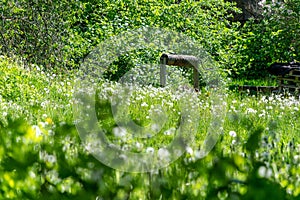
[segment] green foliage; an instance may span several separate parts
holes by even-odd
[[[266,3],[261,19],[254,19],[247,22],[241,28],[239,23],[232,22],[233,14],[240,12],[233,4],[222,0],[196,1],[150,1],[146,0],[132,1],[92,1],[76,0],[68,2],[64,1],[2,1],[0,5],[1,13],[0,40],[0,54],[15,55],[20,57],[28,63],[34,63],[48,69],[53,68],[61,69],[65,67],[72,68],[78,67],[85,57],[99,44],[109,38],[123,32],[146,26],[153,27],[160,27],[179,32],[196,39],[203,48],[212,55],[215,60],[219,62],[222,69],[234,77],[242,77],[255,78],[267,76],[266,68],[273,62],[289,62],[294,59],[299,60],[299,1],[291,0],[275,3]],[[136,49],[145,53],[129,52],[125,55],[121,55],[116,62],[112,63],[107,76],[113,81],[143,60],[157,62],[160,53],[165,50],[148,49],[146,53],[138,47]]]
[[[299,38],[300,33],[299,18],[300,16],[299,12],[300,2],[297,0],[290,0],[288,1],[281,1],[274,3],[267,3],[264,7],[263,17],[258,22],[253,19],[247,22],[241,29],[240,34],[236,36],[236,43],[231,50],[236,53],[232,67],[233,73],[235,77],[254,78],[268,77],[268,73],[266,70],[273,62],[289,62],[300,59],[299,51],[300,47]]]
[[[64,40],[69,37],[68,21],[66,19],[69,7],[67,1],[49,1],[43,0],[35,1],[17,0],[19,1],[11,0],[5,0],[0,2],[0,14],[1,12],[0,21],[1,24],[0,29],[0,54],[5,54],[12,57],[17,56],[23,59],[29,64],[32,63],[42,66],[47,69],[58,67],[62,68],[65,61],[68,57],[65,51],[65,45]]]
[[[206,51],[214,55],[217,60],[224,61],[223,57],[227,54],[224,50],[224,46],[228,45],[228,40],[235,31],[236,25],[230,22],[232,15],[229,14],[237,11],[230,3],[218,0],[200,1],[182,1],[178,2],[170,1],[150,1],[146,0],[132,1],[72,1],[68,2],[64,1],[57,2],[47,1],[36,1],[32,2],[24,1],[3,1],[0,5],[1,9],[2,25],[0,30],[1,38],[0,54],[4,54],[20,56],[28,62],[42,65],[47,68],[56,67],[62,68],[66,66],[73,68],[79,65],[82,60],[101,42],[110,37],[122,32],[146,26],[166,28],[183,33],[200,41]],[[121,55],[118,64],[120,68],[128,68],[127,64],[131,62],[136,63],[136,55],[129,51],[127,55]],[[157,61],[157,50],[149,50],[148,55],[156,54],[155,61]],[[145,55],[139,54],[139,58],[145,61]],[[121,73],[125,69],[121,69]]]
[[[193,2],[187,1],[181,1],[177,3],[173,1],[149,1],[141,0],[139,1],[119,1],[115,2],[103,1],[99,2],[81,1],[75,7],[69,17],[71,33],[66,46],[71,57],[70,63],[77,64],[95,48],[100,43],[111,37],[123,32],[147,26],[152,27],[157,27],[179,32],[198,40],[205,50],[214,55],[214,58],[225,63],[225,61],[222,57],[227,54],[222,49],[229,42],[226,38],[233,34],[237,25],[229,21],[232,16],[230,13],[237,11],[231,4],[227,2],[213,0],[209,1],[197,1]],[[159,57],[164,50],[151,47],[146,49],[136,46],[136,51],[132,52],[128,52],[124,55],[120,55],[118,59],[108,67],[108,72],[104,75],[111,80],[117,80],[125,73],[139,64],[150,63],[159,63]]]

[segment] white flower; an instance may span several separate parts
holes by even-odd
[[[141,107],[147,107],[149,105],[145,102],[144,101],[141,105]]]
[[[161,160],[164,160],[169,159],[170,154],[168,150],[164,148],[160,148],[158,151],[158,155]]]
[[[129,149],[130,149],[128,145],[123,145],[125,146],[122,146],[121,150],[124,151],[129,151]]]
[[[193,155],[193,149],[191,147],[187,147],[186,150],[187,153],[191,155]]]
[[[114,129],[112,130],[114,135],[117,137],[122,137],[126,136],[127,132],[125,128],[121,127],[114,127],[116,128],[112,128]]]
[[[270,178],[272,175],[272,170],[269,168],[264,167],[266,166],[260,166],[258,170],[258,175],[261,177]]]
[[[8,113],[7,112],[3,112],[3,117],[6,117]]]
[[[260,168],[259,166],[258,173],[260,177],[264,177],[266,172],[266,167],[265,166],[261,166]]]
[[[42,102],[41,105],[42,108],[45,108],[46,106],[46,102]]]
[[[160,130],[160,126],[157,124],[152,124],[151,126],[151,130],[155,132],[158,132]]]
[[[119,157],[120,158],[124,160],[128,159],[126,158],[128,157],[124,154],[120,154]]]
[[[169,129],[165,131],[164,130],[164,135],[173,135],[175,133],[176,129],[173,127]]]
[[[150,147],[147,147],[146,152],[146,153],[150,153],[153,154],[154,152],[154,148]]]
[[[34,125],[33,124],[32,128],[35,132],[37,138],[38,137],[42,135],[42,132],[39,127],[40,126]]]
[[[258,112],[252,108],[247,108],[246,113],[248,114],[252,114],[250,113],[256,114]]]
[[[144,145],[138,142],[136,142],[136,148],[139,150],[141,150],[143,146]]]
[[[236,137],[237,135],[235,131],[229,131],[229,135],[232,137]]]
[[[56,161],[56,156],[54,155],[47,155],[46,158],[45,158],[47,162],[51,163],[55,163]]]

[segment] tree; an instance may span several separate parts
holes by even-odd
[[[66,18],[69,8],[67,1],[39,0],[30,1],[22,0],[5,0],[0,2],[0,45],[0,54],[7,54],[10,56],[18,56],[27,62],[42,65],[48,69],[63,63],[66,57],[64,50],[64,39],[68,34],[68,28]]]

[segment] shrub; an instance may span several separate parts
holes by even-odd
[[[110,37],[122,32],[145,26],[168,28],[171,30],[180,32],[199,40],[203,47],[218,60],[225,64],[226,59],[222,58],[228,53],[224,51],[224,47],[231,41],[227,39],[234,34],[236,25],[228,20],[232,17],[232,13],[237,11],[231,3],[217,0],[202,1],[154,1],[150,0],[128,1],[124,0],[111,2],[106,0],[96,1],[61,1],[57,2],[51,1],[3,1],[0,3],[1,19],[2,26],[0,28],[0,54],[17,55],[23,58],[29,63],[33,63],[44,66],[46,68],[52,68],[56,66],[59,68],[66,66],[70,68],[78,67],[82,60],[101,42]],[[126,58],[127,61],[120,61],[118,65],[125,68],[124,64],[129,62],[130,58]],[[145,56],[139,55],[141,59]],[[129,57],[133,55],[129,53]]]
[[[299,20],[300,14],[299,15],[300,2],[297,0],[289,0],[289,1],[273,3],[265,3],[264,6],[263,18],[258,22],[253,19],[248,21],[241,29],[241,34],[235,37],[235,46],[229,50],[236,53],[235,61],[232,64],[232,70],[235,77],[239,76],[247,78],[262,78],[268,76],[266,69],[274,62],[290,62],[294,60],[299,60],[299,53],[300,43],[298,39],[300,34],[299,30],[300,30]]]
[[[64,62],[67,58],[67,55],[64,51],[64,38],[68,37],[68,28],[66,19],[69,7],[67,1],[49,1],[43,0],[35,1],[17,0],[9,1],[5,0],[0,2],[0,14],[1,12],[0,21],[1,24],[0,29],[0,54],[6,54],[10,56],[16,55],[28,63],[32,63],[37,64],[49,69],[58,66],[62,67]]]

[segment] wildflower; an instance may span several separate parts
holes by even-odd
[[[264,110],[262,110],[260,114],[258,116],[261,118],[266,116],[266,111]]]
[[[160,148],[158,151],[158,157],[162,160],[166,160],[167,159],[168,161],[170,154],[168,150],[164,148]]]
[[[46,102],[42,102],[41,105],[42,108],[45,108],[46,106]]]
[[[171,135],[175,133],[176,129],[173,127],[169,129],[165,131],[164,130],[164,135]]]
[[[50,90],[48,88],[44,88],[44,91],[47,93],[45,94],[49,94]]]
[[[155,132],[158,132],[160,130],[160,126],[157,124],[152,124],[151,126],[151,130]]]
[[[269,168],[264,167],[266,166],[260,166],[258,170],[258,175],[261,177],[270,178],[272,175],[272,170]]]
[[[130,149],[131,148],[127,145],[123,145],[121,149],[123,151],[129,151]]]
[[[50,163],[55,163],[56,161],[57,160],[55,155],[46,155],[45,158],[46,161]]]
[[[186,150],[187,153],[191,155],[193,155],[193,149],[191,147],[187,147]]]
[[[256,114],[258,112],[252,108],[247,108],[246,113],[248,114],[252,114],[250,113]]]
[[[154,148],[152,147],[147,147],[146,152],[146,153],[150,153],[153,154],[154,152]]]
[[[235,131],[229,131],[229,135],[232,137],[236,137],[237,135]]]
[[[112,128],[114,129],[112,130],[114,135],[117,137],[122,137],[126,136],[127,132],[125,128],[121,127],[114,127],[116,128]]]
[[[140,150],[142,149],[143,146],[144,145],[138,142],[135,143],[137,144],[135,144],[137,149]]]
[[[144,101],[141,105],[141,107],[147,107],[149,105],[145,102]]]
[[[38,127],[40,126],[34,125],[28,129],[25,137],[30,141],[35,142],[39,142],[41,141],[43,137],[42,136],[42,130]]]
[[[38,137],[42,135],[42,132],[40,128],[38,127],[40,126],[34,125],[33,124],[32,128],[35,132],[35,136]]]
[[[124,160],[128,159],[126,158],[128,157],[124,154],[120,154],[119,157],[120,158]]]
[[[45,120],[47,124],[52,124],[53,123],[52,119],[48,117],[49,118],[45,118],[47,119]]]

